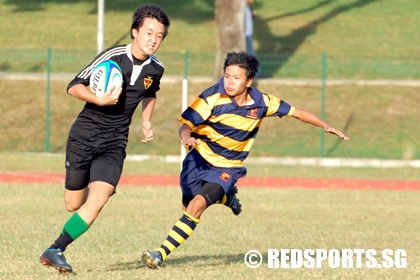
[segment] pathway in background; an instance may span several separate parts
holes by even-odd
[[[384,79],[370,80],[360,79],[356,80],[352,79],[326,79],[326,85],[344,85],[349,84],[363,86],[397,86],[416,87],[420,87],[420,80],[390,80]],[[265,79],[260,79],[257,81],[261,84],[269,83],[272,84],[278,84],[294,86],[322,85],[322,79],[305,79],[267,78]],[[47,80],[47,73],[5,72],[0,72],[0,79],[17,80]],[[69,81],[73,78],[75,74],[63,73],[52,73],[50,78],[53,80],[64,80]],[[191,82],[196,82],[201,83],[206,82],[210,83],[215,80],[211,77],[191,76],[187,79]],[[185,79],[181,76],[177,76],[165,75],[162,79],[163,82],[179,82]]]

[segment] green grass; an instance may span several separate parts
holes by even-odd
[[[344,54],[357,54],[364,53],[378,55],[392,55],[396,56],[415,55],[420,41],[417,35],[416,20],[419,14],[416,4],[409,0],[395,1],[358,0],[322,1],[283,1],[281,6],[276,0],[256,1],[255,6],[258,13],[255,25],[256,48],[261,52],[284,52],[321,53],[325,51]],[[9,39],[2,44],[2,48],[34,48],[45,49],[49,47],[60,49],[96,50],[96,34],[97,24],[96,1],[37,1],[31,4],[24,0],[1,0],[1,12],[2,36]],[[150,1],[162,5],[167,11],[171,19],[171,25],[166,47],[178,51],[185,50],[214,53],[215,49],[214,8],[214,0],[180,2],[161,0]],[[129,41],[128,30],[133,10],[140,4],[127,0],[106,2],[105,27],[105,46],[111,46],[119,40]],[[50,24],[56,28],[45,28]],[[67,13],[72,10],[71,16]]]
[[[280,6],[275,0],[256,1],[255,7],[258,13],[255,23],[255,45],[262,63],[265,77],[321,79],[322,68],[321,57],[324,52],[327,56],[327,79],[415,79],[420,77],[418,52],[419,38],[415,21],[420,15],[416,4],[410,0],[392,1],[341,0],[337,1],[283,1]],[[396,159],[420,159],[420,154],[417,105],[420,101],[417,87],[343,85],[327,87],[325,96],[326,120],[349,135],[352,139],[346,143],[327,134],[323,143],[319,129],[299,124],[293,119],[266,120],[250,156],[320,156],[322,149],[326,157],[350,157]],[[3,40],[0,49],[0,71],[47,72],[47,48],[52,50],[51,72],[76,73],[92,59],[96,52],[96,38],[97,18],[95,1],[19,1],[0,0],[0,36]],[[9,96],[0,103],[2,113],[0,151],[20,151],[41,152],[46,150],[63,153],[68,130],[84,104],[66,95],[65,90],[68,81],[53,81],[48,85],[43,81],[0,80],[0,91]],[[166,75],[183,75],[185,51],[189,51],[189,74],[211,76],[214,72],[215,37],[214,0],[184,2],[161,0],[151,2],[161,4],[168,12],[171,18],[170,32],[157,55],[166,64]],[[133,119],[128,149],[129,153],[166,155],[179,153],[178,125],[177,118],[181,111],[181,83],[163,83],[154,117],[155,141],[146,146],[137,141],[142,137],[138,111]],[[128,27],[133,11],[139,3],[126,0],[106,2],[105,46],[130,42]],[[321,115],[321,86],[300,87],[280,85],[267,81],[259,89],[278,96],[291,104]],[[49,143],[46,139],[46,96],[47,86],[51,94]],[[189,93],[190,101],[212,83],[190,83]]]
[[[399,191],[364,191],[244,188],[240,190],[240,198],[244,205],[244,212],[238,218],[222,206],[213,206],[202,216],[202,221],[191,238],[169,257],[164,269],[154,271],[141,267],[139,260],[141,250],[158,247],[181,214],[179,187],[120,186],[91,229],[69,247],[66,256],[76,272],[70,278],[89,279],[420,279],[419,207],[420,203],[417,192]],[[322,70],[320,60],[323,53],[327,54],[328,78],[375,79],[419,79],[420,73],[418,67],[420,38],[417,34],[419,10],[415,1],[295,1],[256,1],[257,12],[255,42],[266,77],[319,78]],[[0,0],[0,71],[46,72],[46,49],[52,48],[52,71],[76,73],[96,54],[96,1],[52,1]],[[407,87],[363,87],[347,85],[327,88],[326,119],[348,134],[352,139],[344,143],[330,136],[326,137],[325,149],[328,157],[346,157],[420,159],[418,120],[419,89]],[[66,81],[53,81],[51,85],[51,150],[54,156],[44,156],[25,152],[43,152],[45,148],[45,82],[0,80],[0,92],[7,95],[0,104],[2,115],[0,142],[0,170],[19,172],[64,172],[62,155],[69,127],[84,104],[65,94]],[[62,186],[47,184],[2,184],[0,185],[1,279],[62,279],[54,270],[43,268],[38,262],[39,255],[57,236],[69,215],[63,208]],[[169,12],[172,22],[169,35],[157,55],[166,64],[167,74],[182,75],[184,50],[190,51],[190,75],[212,75],[215,49],[214,0],[175,1],[150,1],[161,4]],[[254,248],[265,253],[269,248],[330,249],[358,248],[382,250],[404,248],[407,252],[408,269],[268,269],[266,263],[258,269],[248,269],[243,261],[246,252]],[[154,121],[155,141],[145,146],[140,143],[139,114],[135,116],[132,124],[128,152],[166,155],[179,153],[178,124],[176,119],[180,112],[181,84],[162,84]],[[265,121],[251,156],[318,156],[320,148],[320,131],[288,119],[280,120]],[[248,165],[251,176],[393,179],[420,180],[418,169],[338,168],[265,166]],[[128,28],[133,10],[139,3],[126,0],[106,2],[105,46],[129,42]],[[317,114],[321,113],[321,89],[317,87],[272,86],[261,85],[263,91],[273,93],[296,106],[309,109]],[[128,174],[178,174],[180,165],[150,161],[145,163],[127,161],[124,172]],[[190,84],[190,100],[201,92],[208,84]],[[147,213],[164,204],[154,216]]]
[[[164,268],[156,271],[143,268],[139,261],[141,250],[157,248],[166,237],[171,227],[181,217],[180,192],[178,187],[120,186],[90,230],[67,248],[66,257],[76,273],[70,278],[88,279],[287,279],[418,279],[420,275],[419,232],[418,214],[420,210],[419,197],[412,192],[386,191],[363,191],[245,188],[240,189],[240,197],[245,209],[237,218],[225,206],[213,206],[207,210],[192,237],[169,257]],[[56,279],[60,276],[55,270],[42,267],[38,262],[39,255],[58,235],[69,214],[64,210],[61,186],[46,184],[0,184],[0,229],[2,237],[0,279]],[[388,248],[394,250],[401,248],[407,251],[407,269],[369,269],[364,266],[360,269],[333,269],[326,267],[319,269],[268,269],[266,259],[259,269],[248,269],[243,261],[246,252],[253,249],[258,250],[266,257],[268,248],[279,249],[339,249],[372,248],[378,251]],[[160,210],[152,215],[148,212],[157,206]]]
[[[420,13],[415,2],[408,0],[395,1],[383,0],[295,1],[282,1],[280,6],[276,0],[255,2],[258,15],[255,20],[255,46],[264,69],[263,77],[296,77],[319,78],[321,74],[321,54],[328,54],[328,73],[330,78],[365,78],[418,79],[420,75],[418,67],[419,59],[417,50],[420,40],[417,35],[417,26],[416,19],[420,17]],[[92,58],[97,49],[97,22],[96,1],[37,1],[30,4],[24,0],[1,0],[0,18],[2,45],[0,49],[0,71],[11,71],[41,72],[46,71],[46,55],[48,47],[52,49],[52,72],[77,72]],[[171,19],[170,32],[157,56],[166,64],[167,74],[182,75],[184,51],[190,51],[190,75],[213,75],[214,58],[216,51],[216,33],[214,15],[214,0],[198,1],[178,1],[159,0],[151,2],[160,4],[166,9]],[[105,27],[105,47],[130,42],[129,29],[132,13],[139,3],[127,0],[106,2]]]

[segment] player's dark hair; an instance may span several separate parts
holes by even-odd
[[[146,18],[150,18],[155,19],[159,22],[163,24],[165,27],[165,32],[163,36],[164,39],[168,33],[168,29],[170,25],[170,21],[168,16],[164,10],[159,5],[153,4],[143,4],[138,7],[133,14],[133,17],[131,29],[130,28],[131,39],[135,39],[132,33],[132,29],[140,30],[138,29],[143,25],[145,17]]]
[[[246,70],[246,74],[248,79],[250,78],[254,78],[259,69],[259,62],[255,56],[251,54],[244,52],[240,52],[238,53],[234,52],[230,52],[229,54],[228,52],[224,62],[223,70],[225,71],[228,66],[236,65],[241,68]]]

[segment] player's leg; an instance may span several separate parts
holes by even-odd
[[[211,167],[198,153],[191,151],[187,156],[183,163],[181,174],[181,186],[183,194],[183,205],[185,209],[183,215],[175,224],[169,233],[167,238],[156,251],[144,251],[142,255],[143,262],[150,268],[157,268],[165,261],[169,254],[186,241],[191,236],[199,222],[202,214],[209,206],[220,202],[227,203],[232,203],[232,199],[236,199],[235,194],[231,195],[230,191],[237,179],[246,174],[246,170],[241,168],[229,170]],[[230,195],[230,200],[226,194]],[[229,208],[232,205],[228,204]]]
[[[184,214],[169,233],[167,238],[160,247],[155,251],[144,251],[142,257],[143,261],[149,268],[156,268],[162,264],[166,259],[168,255],[185,242],[194,231],[200,220],[201,215],[210,205],[217,204],[223,204],[231,208],[232,212],[236,215],[240,214],[242,205],[236,197],[237,189],[234,185],[240,177],[246,175],[246,169],[242,168],[228,169],[213,168],[209,166],[202,168],[197,168],[193,166],[185,164],[188,160],[184,161],[183,170],[181,173],[181,182],[183,193],[183,200]],[[203,184],[202,188],[197,187],[198,183]],[[206,178],[203,182],[196,178]],[[203,167],[202,163],[195,163]]]
[[[216,204],[221,204],[226,206],[230,208],[235,215],[239,215],[241,213],[242,209],[242,205],[236,195],[238,192],[238,190],[236,186],[231,186],[221,199],[219,199],[213,203],[214,202],[207,202],[207,205]],[[190,201],[192,201],[194,197],[192,196],[183,196],[183,210],[187,210],[187,205],[189,205]],[[193,216],[197,217],[198,213],[188,212],[194,215]],[[214,190],[221,190],[218,188],[214,188]],[[216,183],[214,183],[220,187],[222,187]]]
[[[102,209],[106,204],[111,196],[115,193],[117,185],[121,176],[124,158],[125,158],[125,153],[123,150],[115,149],[106,152],[96,157],[91,164],[90,175],[90,189],[86,200],[76,213],[81,217],[90,227],[98,216]]]
[[[66,151],[65,166],[66,170],[64,200],[66,209],[70,212],[73,212],[80,208],[86,200],[89,192],[90,170],[94,154],[94,149],[76,141],[75,139],[69,138],[67,142]]]
[[[90,188],[89,195],[85,203],[78,209],[77,213],[89,226],[92,225],[95,220],[98,216],[103,207],[105,206],[109,199],[115,192],[115,187],[108,183],[100,181],[95,181],[90,184]]]
[[[156,251],[147,251],[143,252],[142,259],[147,266],[151,268],[156,268],[161,265],[163,261],[167,260],[168,255],[181,245],[191,236],[199,222],[202,214],[208,207],[223,199],[225,193],[222,187],[216,183],[205,183],[198,194],[194,196],[183,195],[183,204],[186,209],[180,219],[176,222],[163,243]]]
[[[91,165],[89,177],[91,181],[87,198],[82,199],[84,202],[65,224],[59,236],[51,246],[41,255],[40,260],[43,265],[48,266],[52,266],[61,272],[72,272],[72,268],[66,261],[63,253],[70,244],[87,231],[111,196],[115,193],[115,189],[121,175],[123,161],[125,156],[117,157],[110,161],[104,160],[100,157],[94,160]],[[75,186],[66,182],[66,188],[71,185],[73,191],[79,191]],[[81,196],[74,195],[73,197],[81,198]]]
[[[203,180],[209,182],[213,182],[219,184],[223,188],[224,192],[223,198],[214,203],[225,205],[230,208],[235,215],[239,215],[242,210],[242,206],[239,200],[236,196],[238,190],[235,185],[240,178],[246,176],[246,170],[244,167],[228,168],[220,168],[212,167],[211,171],[207,172]]]
[[[90,187],[89,189],[90,169],[89,171],[90,166],[88,166],[83,170],[71,170],[67,169],[66,172],[65,188],[64,195],[64,200],[66,209],[70,212],[73,212],[79,209],[85,202],[89,194]]]
[[[95,220],[103,207],[107,202],[109,198],[114,192],[115,187],[107,183],[99,181],[91,182],[91,188],[87,200],[68,220],[64,225],[62,230],[55,242],[41,255],[40,260],[43,265],[48,266],[52,266],[61,272],[72,272],[71,266],[67,263],[63,253],[69,245],[87,231]]]
[[[95,220],[111,196],[115,193],[117,185],[121,176],[125,155],[125,148],[116,148],[114,149],[110,149],[100,154],[95,156],[95,158],[92,162],[90,170],[90,189],[86,200],[82,206],[77,211],[80,217],[90,226]]]
[[[162,265],[163,261],[165,261],[168,255],[172,252],[187,240],[191,236],[194,231],[200,220],[195,218],[184,211],[182,216],[174,225],[168,235],[166,239],[163,243],[160,248],[155,251],[149,251],[147,250],[142,253],[142,260],[144,264],[151,268],[155,269]]]
[[[91,155],[87,154],[81,155],[81,152],[76,152],[69,147],[74,146],[71,139],[68,140],[66,152],[66,174],[64,198],[66,209],[71,212],[73,212],[81,207],[86,200],[89,192],[89,186],[88,188],[90,174],[89,174]],[[40,263],[47,267],[51,266],[63,273],[72,272],[72,268],[70,264],[68,264],[63,253],[68,245],[74,241],[74,236],[80,234],[88,229],[89,225],[81,219],[78,213],[74,213],[65,224],[57,239],[43,253],[40,257]],[[79,150],[83,151],[83,147]]]
[[[205,200],[202,198],[193,203],[195,205],[193,210],[189,209],[193,213],[198,216],[196,218],[186,211],[192,200],[193,200],[200,191],[202,187],[201,174],[201,170],[205,169],[206,162],[200,158],[194,150],[187,154],[186,158],[184,159],[180,178],[183,197],[182,201],[184,210],[182,216],[174,225],[168,235],[167,239],[162,244],[162,246],[155,251],[144,251],[142,254],[142,262],[150,268],[158,268],[167,257],[167,255],[183,243],[193,232],[200,221],[198,217],[205,208]],[[168,248],[167,251],[161,248]]]

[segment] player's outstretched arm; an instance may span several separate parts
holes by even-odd
[[[345,140],[349,140],[350,138],[340,131],[336,129],[313,114],[312,113],[305,110],[295,108],[295,109],[292,115],[293,117],[302,121],[303,122],[307,123],[323,128],[326,133],[334,134],[335,135]]]

